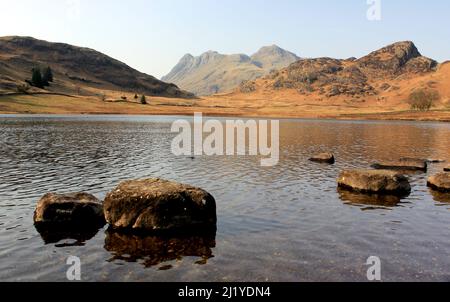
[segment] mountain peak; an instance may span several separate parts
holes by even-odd
[[[172,82],[198,95],[206,95],[231,90],[239,86],[242,81],[253,80],[270,72],[271,70],[286,67],[299,59],[296,55],[280,48],[276,45],[264,46],[256,53],[250,57],[245,54],[239,54],[225,55],[211,50],[204,53],[198,57],[188,58],[186,56],[171,70],[169,74],[162,78],[165,81]]]

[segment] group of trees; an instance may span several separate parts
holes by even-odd
[[[47,69],[46,67],[42,73],[41,70],[38,66],[32,69],[32,73],[31,80],[27,82],[32,86],[37,87],[42,89],[45,87],[50,86],[50,83],[54,81],[53,74],[53,73],[50,67],[48,65]]]
[[[437,90],[427,89],[417,89],[410,94],[409,99],[409,103],[411,107],[412,110],[427,111],[428,111],[433,107],[434,103],[440,99],[440,96],[438,91]]]
[[[141,104],[146,105],[147,103],[146,96],[144,95],[142,95],[140,99]],[[136,93],[134,99],[137,100],[139,98],[137,94]]]

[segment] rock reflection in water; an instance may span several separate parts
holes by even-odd
[[[95,237],[99,231],[102,226],[95,227],[91,228],[77,228],[69,226],[57,225],[52,226],[48,225],[35,225],[35,227],[38,232],[43,240],[45,244],[53,244],[58,243],[64,240],[74,240],[74,242],[66,242],[56,245],[57,247],[76,246],[82,246],[88,241]]]
[[[364,194],[351,191],[339,188],[338,191],[340,199],[345,203],[350,205],[371,206],[375,208],[375,209],[380,208],[390,208],[397,207],[403,198],[406,198],[407,196],[384,195],[374,194]],[[367,210],[372,208],[363,208]]]
[[[432,194],[434,200],[439,203],[450,204],[450,193],[444,193],[431,189],[430,188],[431,196]]]
[[[191,236],[186,234],[181,236],[161,235],[153,235],[149,236],[118,232],[110,229],[106,231],[105,249],[114,255],[109,261],[111,262],[119,260],[130,262],[137,262],[141,259],[143,264],[146,268],[156,266],[165,262],[176,260],[180,260],[185,257],[198,257],[202,258],[195,264],[206,264],[209,258],[214,257],[212,249],[216,246],[216,232],[202,235]],[[170,269],[172,266],[165,266],[161,269]]]

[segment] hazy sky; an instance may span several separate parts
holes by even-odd
[[[11,35],[25,35],[57,42],[63,42],[93,48],[120,60],[141,71],[160,77],[168,72],[186,52],[196,55],[208,50],[216,50],[223,53],[254,53],[263,45],[277,44],[304,57],[328,56],[342,58],[354,56],[358,57],[392,42],[402,40],[413,40],[423,54],[441,61],[450,59],[450,0],[381,0],[381,21],[369,21],[367,17],[368,0],[126,0],[0,0],[0,36]]]

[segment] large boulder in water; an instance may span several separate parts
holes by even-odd
[[[319,154],[318,154],[309,159],[309,161],[321,163],[335,164],[335,158],[334,154],[330,153],[321,153]]]
[[[160,231],[183,230],[200,227],[201,228],[215,228],[217,220],[216,211],[216,204],[214,198],[207,192],[199,188],[155,178],[150,179],[124,181],[106,196],[104,203],[104,211],[107,222],[115,229],[125,229],[143,231]]]
[[[338,184],[340,188],[362,193],[376,194],[397,195],[401,196],[409,194],[411,191],[411,187],[407,177],[397,172],[384,170],[349,170],[341,172],[338,179]]]
[[[450,173],[439,173],[435,175],[428,178],[428,186],[433,189],[437,191],[448,193],[450,193]]]
[[[428,167],[428,164],[426,160],[407,158],[402,158],[402,159],[395,161],[384,162],[378,163],[373,164],[372,167],[376,169],[389,170],[413,171],[421,171],[426,172]]]
[[[76,193],[66,194],[48,193],[41,198],[38,203],[34,215],[34,221],[36,225],[48,226],[55,225],[64,225],[82,228],[89,228],[95,226],[101,226],[105,224],[102,202],[98,200],[95,196],[85,193]]]

